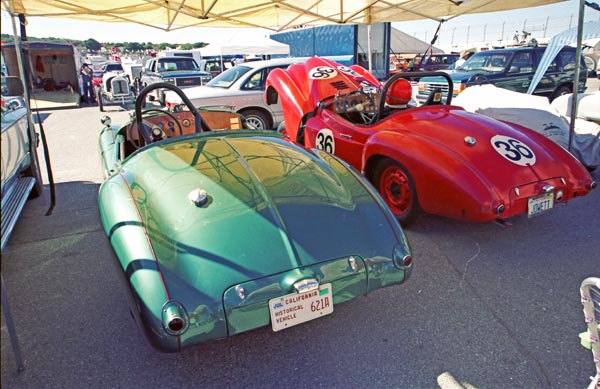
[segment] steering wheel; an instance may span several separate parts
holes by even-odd
[[[155,141],[161,140],[166,137],[183,135],[183,128],[176,116],[169,112],[158,108],[151,108],[143,111],[142,113],[144,118],[145,116],[152,112],[156,112],[161,115],[165,115],[172,119],[171,123],[175,123],[177,130],[169,131],[170,133],[166,131],[168,127],[164,125],[164,121],[162,119],[161,122],[162,126],[151,122],[151,121],[143,119],[141,127],[139,126],[137,120],[132,122],[128,129],[128,138],[131,144],[137,149],[143,146],[142,139],[144,142],[148,139]],[[137,130],[137,139],[134,139],[134,129]],[[140,132],[146,132],[144,134]]]
[[[160,128],[151,124],[143,119],[143,114],[153,111],[160,111],[160,113],[169,115],[177,123],[180,134],[183,133],[181,125],[174,115],[159,109],[149,109],[142,111],[142,107],[145,105],[147,95],[155,89],[168,89],[177,93],[185,105],[195,118],[194,122],[195,126],[195,132],[200,133],[206,131],[212,131],[197,109],[183,92],[177,86],[167,83],[155,83],[146,87],[138,94],[135,104],[135,117],[129,128],[128,135],[130,142],[136,149],[157,141],[162,140],[164,134]],[[136,143],[132,137],[134,127],[137,127],[139,137]]]
[[[347,94],[342,96],[342,105],[344,112],[345,116],[349,116],[350,113],[358,112],[364,124],[371,124],[376,116],[375,112],[365,112],[368,107],[375,108],[375,103],[373,99],[370,95],[359,89],[350,92]],[[350,101],[350,97],[355,95],[359,95],[361,98],[361,102]],[[366,105],[364,104],[365,100],[368,104]]]

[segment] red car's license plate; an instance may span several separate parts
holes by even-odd
[[[554,192],[549,192],[551,193],[546,193],[538,196],[532,197],[528,199],[528,217],[533,217],[548,211],[553,208],[554,200]]]

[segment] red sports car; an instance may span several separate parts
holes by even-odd
[[[93,72],[92,85],[94,89],[102,84],[102,79],[104,72],[100,70],[93,70]]]
[[[297,143],[327,151],[341,158],[360,171],[372,182],[399,220],[405,224],[410,223],[420,211],[457,219],[482,222],[497,220],[502,221],[521,214],[535,216],[550,210],[556,205],[586,194],[597,185],[585,167],[563,148],[542,135],[526,128],[494,120],[441,102],[442,90],[434,91],[426,104],[416,107],[410,105],[412,90],[410,83],[403,77],[411,77],[410,73],[397,74],[383,84],[360,66],[346,66],[318,57],[312,57],[304,63],[291,65],[287,70],[275,69],[267,76],[266,101],[271,104],[280,99],[283,108],[285,128],[281,130]],[[453,82],[446,76],[450,89]],[[446,73],[432,72],[440,77]]]

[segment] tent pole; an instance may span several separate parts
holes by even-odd
[[[575,121],[577,116],[578,96],[578,92],[580,69],[580,61],[582,50],[582,42],[583,28],[584,12],[585,0],[580,0],[578,20],[577,40],[576,57],[576,62],[571,103],[571,113],[569,129],[569,134],[568,151],[571,152],[574,135]]]

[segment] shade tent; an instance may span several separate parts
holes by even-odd
[[[397,29],[393,28],[392,27],[390,37],[390,52],[396,54],[416,54],[425,53],[430,48],[430,44],[426,42],[413,37]],[[431,46],[431,54],[440,54],[445,53],[441,49]]]
[[[532,94],[548,68],[563,47],[577,41],[578,39],[578,27],[573,27],[553,37],[550,41],[543,55],[527,92],[528,94]],[[581,40],[590,40],[596,38],[600,38],[600,22],[588,22],[583,24]]]
[[[81,19],[95,21],[138,23],[168,31],[190,26],[201,27],[254,27],[271,29],[277,31],[299,27],[332,24],[370,24],[380,22],[397,22],[422,19],[447,20],[466,14],[501,11],[545,5],[560,2],[565,0],[385,0],[213,0],[209,1],[189,0],[171,0],[167,1],[147,0],[105,0],[101,1],[81,0],[2,0],[2,8],[14,15],[23,14],[29,17],[37,16]]]
[[[241,54],[246,55],[290,55],[290,50],[289,45],[264,37],[265,38],[253,39],[249,42],[245,42],[237,40],[223,43],[211,43],[206,47],[201,49],[202,56],[210,56],[233,55]]]

